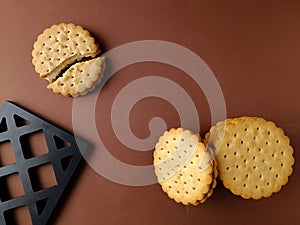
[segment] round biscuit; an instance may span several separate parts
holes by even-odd
[[[42,77],[49,80],[50,83],[55,80],[59,76],[60,72],[64,69],[69,65],[85,57],[94,57],[100,52],[99,47],[94,38],[90,34],[87,30],[83,29],[81,26],[77,26],[71,23],[68,24],[64,23],[52,25],[50,28],[45,29],[42,34],[40,34],[34,44],[34,48],[32,52],[32,62],[35,67],[35,71]]]
[[[263,197],[268,197],[277,192],[288,182],[288,177],[292,174],[294,161],[293,154],[293,149],[290,144],[289,138],[285,135],[282,129],[278,127],[272,122],[262,118],[246,117],[235,118],[219,122],[216,126],[212,127],[206,137],[206,142],[211,144],[216,152],[216,158],[218,166],[219,177],[223,182],[224,186],[228,188],[234,194],[239,195],[246,199],[260,199]]]
[[[169,197],[179,203],[196,205],[203,200],[211,189],[211,185],[213,181],[213,164],[209,162],[205,165],[202,161],[207,159],[208,154],[205,150],[204,144],[199,140],[199,136],[188,130],[181,128],[173,129],[167,131],[160,137],[158,142],[155,147],[154,158],[155,173],[157,176],[159,184],[162,186],[163,191],[167,193]]]

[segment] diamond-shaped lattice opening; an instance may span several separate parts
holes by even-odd
[[[14,173],[6,176],[0,177],[0,198],[2,202],[17,198],[23,196],[25,194],[20,176],[18,173]]]
[[[0,167],[1,167],[9,165],[14,164],[16,163],[16,159],[15,156],[11,142],[7,140],[7,141],[0,142]]]
[[[30,121],[26,119],[25,119],[22,117],[16,114],[13,115],[13,116],[15,123],[16,126],[18,127],[27,126],[25,125],[30,125]]]
[[[29,133],[21,136],[20,139],[21,144],[23,153],[25,159],[27,159],[41,155],[48,153],[48,148],[46,142],[46,141],[43,130],[39,130],[32,133]]]
[[[13,225],[32,225],[32,222],[29,210],[27,206],[21,206],[16,208],[10,209],[4,212],[4,216],[6,223],[6,224]]]
[[[3,117],[0,121],[0,133],[6,132],[8,129],[6,121],[5,117],[4,119]]]
[[[35,192],[49,188],[57,185],[58,184],[56,178],[52,163],[47,163],[37,166],[33,167],[28,170],[32,186],[34,192]]]

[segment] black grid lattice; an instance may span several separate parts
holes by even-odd
[[[40,118],[10,102],[5,101],[0,109],[0,143],[9,141],[11,143],[15,157],[15,163],[4,166],[0,165],[0,178],[5,177],[9,175],[18,173],[22,183],[24,191],[24,195],[9,199],[0,199],[0,225],[7,225],[11,224],[6,217],[6,212],[14,209],[18,207],[27,206],[30,214],[33,225],[46,225],[74,172],[82,158],[79,148],[85,148],[88,146],[83,142],[79,143],[77,138],[70,134]],[[31,179],[29,171],[34,168],[48,163],[52,164],[57,183],[58,184],[42,190],[34,190],[34,184]],[[34,157],[24,157],[24,147],[21,142],[20,137],[33,133],[40,130],[44,133],[46,144],[48,148],[48,152]],[[58,141],[68,143],[68,145],[60,145]],[[46,200],[42,208],[38,205],[45,200]],[[62,163],[66,159],[73,159],[67,163]],[[0,192],[2,191],[0,186]]]

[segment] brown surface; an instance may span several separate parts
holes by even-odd
[[[247,200],[234,196],[219,183],[214,195],[203,205],[186,207],[170,200],[157,184],[144,187],[134,187],[121,185],[110,181],[100,176],[85,163],[55,216],[54,225],[72,224],[76,225],[87,224],[132,224],[179,225],[194,224],[299,224],[300,196],[298,192],[300,174],[298,165],[300,141],[298,136],[300,132],[300,102],[299,98],[300,80],[300,43],[300,4],[296,1],[289,1],[281,4],[277,1],[152,1],[108,1],[86,0],[82,2],[61,0],[43,1],[13,1],[0,1],[0,63],[0,102],[7,99],[16,102],[66,130],[72,131],[72,99],[55,94],[46,89],[47,81],[41,79],[35,72],[31,60],[32,46],[37,36],[44,28],[63,21],[81,25],[92,32],[100,43],[104,52],[128,42],[149,39],[163,40],[177,43],[190,49],[200,56],[211,68],[219,82],[225,98],[228,116],[253,115],[262,116],[274,121],[277,125],[282,127],[290,138],[295,151],[296,162],[293,175],[280,193],[259,201]],[[123,161],[138,165],[144,165],[152,162],[152,153],[135,152],[122,146],[117,140],[109,123],[110,107],[115,96],[122,87],[138,77],[155,74],[171,78],[185,88],[194,100],[198,99],[197,108],[201,114],[201,136],[208,130],[210,123],[209,109],[203,94],[184,73],[171,67],[157,63],[142,63],[122,69],[108,82],[99,98],[103,101],[97,105],[97,130],[105,129],[103,138],[114,156]],[[139,137],[147,136],[147,120],[157,114],[164,117],[169,127],[178,126],[178,116],[171,105],[159,99],[147,99],[140,102],[132,109],[130,122],[134,133]],[[163,111],[152,105],[165,106]]]

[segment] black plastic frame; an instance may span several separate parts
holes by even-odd
[[[77,138],[65,131],[23,109],[11,102],[5,101],[0,109],[0,122],[2,129],[0,129],[0,143],[7,141],[11,142],[17,163],[0,167],[0,178],[16,173],[20,176],[24,191],[24,195],[16,198],[0,201],[0,225],[9,225],[12,223],[5,218],[6,211],[23,206],[27,206],[29,210],[33,225],[47,225],[51,215],[58,203],[71,178],[82,158],[79,148],[87,149],[88,145],[83,141],[79,143]],[[51,163],[56,177],[57,185],[38,191],[34,191],[29,174],[29,170],[34,167],[49,163]],[[43,130],[48,149],[47,153],[27,159],[24,156],[20,137],[37,131]],[[68,166],[62,164],[63,158],[72,158]],[[57,145],[57,138],[69,144],[67,146]],[[38,205],[45,200],[46,204],[42,209]],[[24,119],[25,123],[20,122],[20,118]]]

